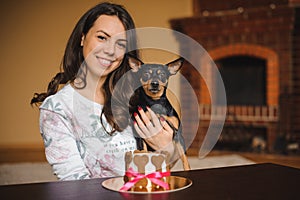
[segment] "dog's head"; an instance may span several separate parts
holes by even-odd
[[[173,61],[165,65],[159,64],[145,64],[141,61],[138,59],[133,57],[129,57],[129,64],[132,69],[133,72],[137,73],[140,82],[146,94],[146,95],[155,100],[159,99],[163,94],[168,84],[168,80],[170,76],[174,75],[179,71],[183,64],[184,60],[183,58],[180,58]]]

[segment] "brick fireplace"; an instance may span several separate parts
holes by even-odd
[[[300,0],[230,0],[226,1],[218,0],[213,1],[207,0],[194,0],[194,17],[175,19],[170,20],[172,28],[189,36],[202,45],[216,64],[224,81],[225,89],[228,95],[227,100],[227,115],[223,131],[218,143],[227,142],[234,144],[239,141],[242,146],[246,140],[253,145],[254,138],[259,137],[264,139],[266,144],[265,150],[271,152],[278,150],[284,152],[289,144],[300,145],[300,6]],[[196,73],[191,65],[187,63],[181,72],[192,86],[197,96],[200,110],[200,121],[197,135],[190,148],[190,153],[198,149],[202,142],[209,123],[211,112],[211,101],[206,82]],[[192,57],[197,57],[189,46],[185,44],[180,44],[181,51]],[[213,88],[214,74],[208,69],[203,71],[204,75],[209,77]],[[183,114],[198,108],[191,106],[182,105]],[[186,90],[181,87],[181,97],[190,98]],[[192,127],[194,122],[185,121],[185,123]],[[239,82],[243,75],[245,76],[245,81]],[[241,63],[233,61],[239,59]],[[243,91],[238,91],[241,86]]]

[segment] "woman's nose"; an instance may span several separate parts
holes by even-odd
[[[110,41],[107,41],[105,45],[104,46],[104,52],[109,55],[114,55],[115,49],[115,47],[114,42]]]

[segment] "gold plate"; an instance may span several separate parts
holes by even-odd
[[[182,177],[174,176],[170,176],[169,179],[170,186],[170,190],[162,191],[145,192],[133,191],[120,191],[120,189],[124,184],[124,182],[123,177],[118,177],[109,179],[102,182],[102,186],[107,189],[114,191],[120,192],[140,194],[151,193],[162,193],[173,192],[187,188],[192,185],[192,181],[189,179]]]

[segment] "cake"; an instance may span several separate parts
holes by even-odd
[[[169,163],[170,157],[168,152],[153,152],[139,151],[137,150],[135,151],[126,152],[125,157],[125,166],[126,174],[124,175],[125,189],[126,190],[130,191],[145,192],[164,191],[169,189],[169,183],[168,185],[170,172]],[[130,186],[126,188],[126,183],[130,182]],[[159,179],[158,177],[153,178],[154,174],[159,175]],[[136,174],[141,175],[146,175],[144,176],[138,176],[141,178],[137,178]],[[162,183],[156,184],[157,180]]]

